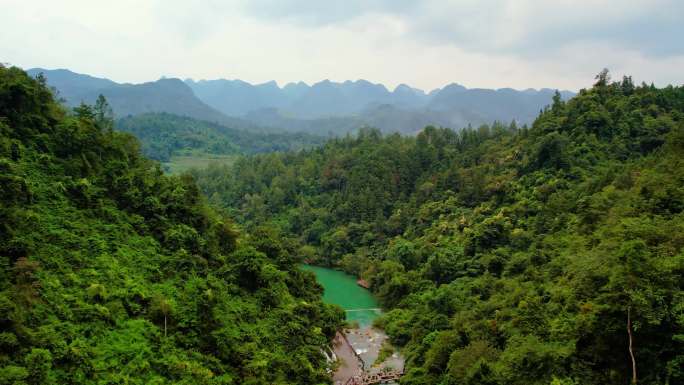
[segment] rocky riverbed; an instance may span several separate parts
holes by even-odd
[[[317,280],[324,288],[323,300],[327,303],[338,305],[346,312],[346,318],[350,325],[358,325],[358,327],[346,329],[337,333],[334,342],[333,351],[337,360],[336,369],[333,374],[334,383],[344,385],[351,378],[388,371],[403,373],[404,358],[390,347],[387,335],[381,330],[372,327],[373,322],[381,313],[380,306],[368,288],[368,283],[346,273],[332,269],[318,266],[302,265],[300,269],[313,272]],[[382,357],[382,362],[378,362],[378,357]]]
[[[338,366],[333,376],[334,385],[343,385],[351,378],[355,376],[359,376],[365,373],[377,373],[386,370],[392,370],[403,371],[404,363],[404,359],[397,350],[387,356],[382,362],[377,362],[383,348],[387,349],[389,343],[387,335],[382,331],[378,329],[370,327],[363,327],[365,328],[349,329],[337,333],[334,343],[334,351],[338,360]]]

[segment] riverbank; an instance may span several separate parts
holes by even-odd
[[[333,383],[336,385],[343,385],[351,378],[362,375],[362,370],[363,362],[356,354],[352,346],[346,338],[343,332],[337,332],[333,344],[333,350],[337,358],[337,367],[333,375]]]
[[[324,287],[323,301],[337,305],[344,309],[348,323],[356,326],[337,332],[333,342],[333,350],[337,359],[337,367],[333,375],[333,380],[336,385],[345,385],[352,378],[388,371],[403,373],[404,358],[389,345],[388,337],[383,331],[372,327],[373,322],[381,313],[378,302],[364,286],[362,281],[360,284],[358,278],[337,270],[311,265],[301,265],[301,269],[315,273],[317,281]],[[377,362],[380,356],[382,362]]]
[[[377,362],[382,350],[384,346],[389,346],[389,338],[382,330],[371,327],[360,329],[351,329],[345,332],[346,337],[355,352],[362,361],[364,371],[368,373],[377,373],[386,370],[395,370],[403,372],[404,364],[404,359],[397,351],[393,351],[393,353],[383,358],[381,362]]]
[[[380,306],[370,291],[357,284],[357,277],[345,273],[334,269],[311,265],[303,264],[299,266],[303,270],[313,272],[317,280],[324,287],[323,300],[324,302],[340,306],[346,313],[346,318],[349,323],[358,323],[360,327],[369,327],[380,314]]]
[[[334,385],[344,385],[351,378],[391,371],[402,373],[404,369],[405,359],[396,351],[385,357],[381,362],[377,362],[383,348],[389,341],[387,335],[381,330],[371,327],[356,329],[348,329],[337,333],[333,345],[338,361],[338,366],[333,376]]]

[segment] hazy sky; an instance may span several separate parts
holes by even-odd
[[[212,0],[198,1],[162,0],[122,0],[110,1],[52,0],[48,1],[0,0],[0,61],[23,67],[65,68],[123,82],[139,82],[157,79],[161,76],[200,79],[237,78],[256,83],[274,79],[280,83],[299,80],[311,83],[327,78],[336,81],[363,78],[393,87],[401,82],[428,90],[453,82],[472,87],[555,88],[576,89],[591,85],[594,75],[607,66],[616,78],[630,73],[636,81],[654,82],[659,85],[684,83],[684,1],[680,0],[343,0]]]

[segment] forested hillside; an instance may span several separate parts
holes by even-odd
[[[299,271],[287,242],[282,242],[265,230],[255,229],[250,233],[238,233],[230,220],[209,208],[191,178],[164,176],[156,163],[142,157],[135,137],[114,131],[101,102],[96,108],[82,105],[69,113],[55,101],[43,78],[32,79],[20,69],[0,67],[0,316],[0,384],[319,384],[329,381],[323,353],[342,319],[341,310],[321,303],[321,290],[311,274]]]
[[[224,206],[250,229],[269,223],[272,231],[286,236],[310,262],[341,267],[366,279],[389,311],[380,322],[395,343],[403,348],[408,361],[402,384],[630,384],[684,384],[684,87],[634,86],[630,77],[613,83],[603,71],[594,86],[565,103],[558,94],[529,128],[498,124],[460,131],[427,127],[415,138],[364,130],[355,138],[333,140],[323,147],[299,153],[262,155],[240,159],[233,167],[214,167],[194,175],[212,203]]]
[[[34,78],[41,75],[45,78],[48,85],[56,91],[57,97],[69,107],[78,107],[81,103],[94,104],[100,95],[104,95],[111,106],[114,114],[117,118],[149,113],[168,113],[218,123],[239,129],[246,129],[254,131],[264,131],[254,124],[238,118],[227,116],[209,106],[196,97],[191,88],[179,79],[171,78],[162,78],[158,80],[138,84],[118,83],[110,80],[77,73],[64,69],[51,70],[40,68],[33,68],[26,71]]]
[[[132,134],[141,141],[143,153],[150,158],[162,161],[167,161],[175,154],[189,152],[223,155],[234,154],[252,154],[266,152],[298,150],[320,145],[324,142],[325,138],[302,133],[264,133],[235,129],[218,124],[165,113],[149,113],[119,119],[116,123],[116,129]]]

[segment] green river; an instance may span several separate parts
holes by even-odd
[[[338,305],[345,310],[347,320],[352,321],[357,321],[362,328],[371,326],[374,319],[380,315],[379,304],[369,291],[357,285],[356,278],[343,272],[337,271],[332,269],[308,265],[301,265],[301,269],[313,272],[316,276],[317,280],[324,288],[324,293],[323,298],[324,302]]]

